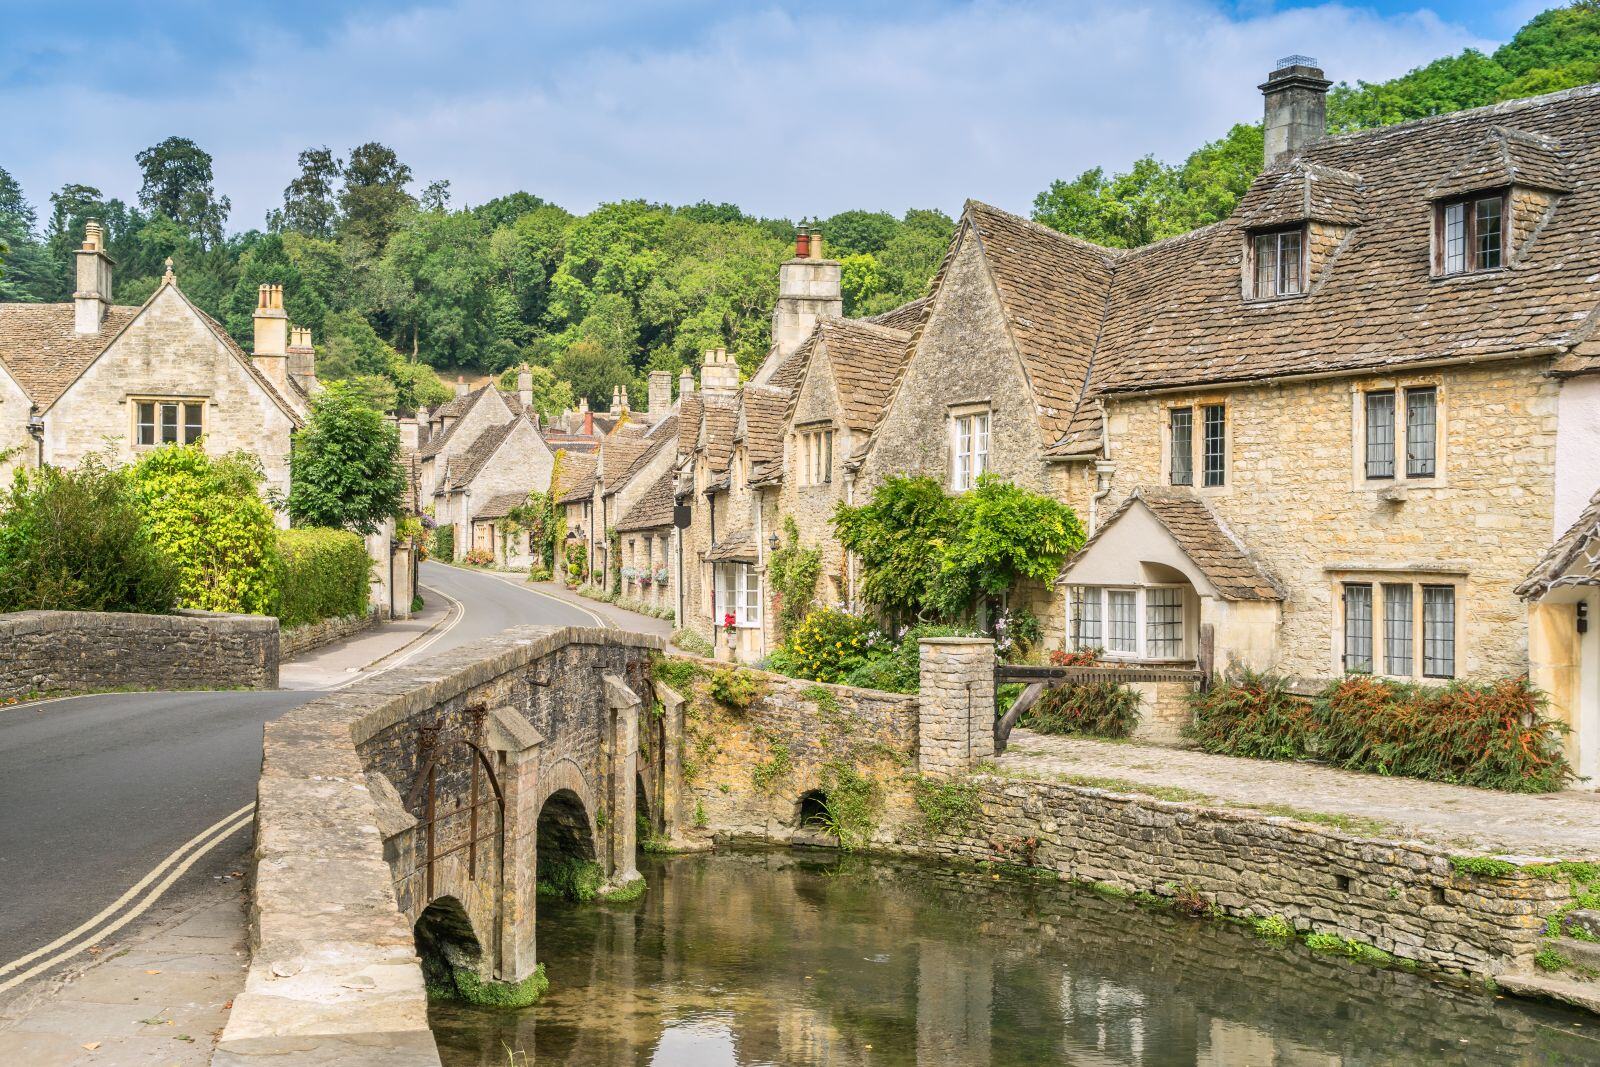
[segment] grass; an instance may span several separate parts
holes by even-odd
[[[1504,878],[1514,875],[1519,869],[1517,865],[1508,861],[1492,857],[1482,856],[1458,856],[1454,855],[1449,857],[1449,863],[1457,873],[1479,877]]]
[[[1375,818],[1338,813],[1326,813],[1279,804],[1240,804],[1228,804],[1229,807],[1248,809],[1308,823],[1327,826],[1358,836],[1387,836],[1401,829],[1394,824]]]
[[[969,781],[939,781],[919,776],[913,783],[913,795],[922,820],[924,831],[934,836],[965,831],[981,813],[977,786]]]
[[[1552,947],[1548,946],[1539,950],[1533,958],[1535,966],[1542,970],[1549,972],[1560,971],[1571,965],[1571,959]]]
[[[1284,917],[1277,915],[1269,915],[1251,920],[1251,928],[1256,935],[1265,939],[1283,942],[1290,940],[1294,937],[1294,929]]]
[[[601,891],[599,895],[601,900],[606,903],[628,903],[636,901],[642,897],[647,888],[646,880],[640,876],[625,884],[607,891]]]
[[[520,982],[503,982],[483,979],[470,970],[460,969],[454,972],[454,993],[457,998],[477,1006],[505,1010],[513,1010],[527,1007],[537,1002],[550,987],[544,966],[540,963],[529,977]]]

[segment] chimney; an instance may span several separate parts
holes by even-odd
[[[689,367],[686,366],[681,369],[679,381],[679,395],[680,399],[691,394],[695,391],[695,382],[693,373]]]
[[[614,385],[609,411],[610,414],[616,415],[621,413],[622,408],[620,394],[620,387]]]
[[[80,249],[76,253],[76,290],[73,295],[76,333],[82,335],[94,335],[100,333],[103,320],[112,300],[112,269],[115,262],[106,254],[104,233],[98,221],[91,219],[86,222],[84,240]]]
[[[1285,159],[1298,155],[1307,146],[1323,138],[1326,133],[1326,94],[1331,84],[1313,57],[1292,55],[1280,59],[1265,83],[1258,86],[1264,95],[1265,164],[1269,167]]]
[[[809,240],[810,234],[808,229],[804,226],[800,226],[797,230],[795,252],[795,258],[801,259],[808,258],[809,254]]]
[[[519,367],[516,381],[518,398],[523,410],[531,412],[533,407],[533,396],[531,368],[525,363]]]
[[[254,331],[253,362],[274,386],[284,389],[287,385],[288,361],[288,319],[283,307],[282,285],[263,284],[258,287],[258,305],[253,316]]]
[[[420,448],[420,429],[418,417],[409,416],[397,419],[401,449],[414,452]]]
[[[710,349],[705,353],[701,377],[702,390],[708,394],[714,393],[731,394],[737,391],[739,380],[739,371],[736,363],[724,348]]]
[[[317,384],[315,368],[315,353],[310,328],[290,326],[290,340],[287,352],[288,374],[309,394]]]
[[[672,377],[669,371],[655,370],[648,374],[647,413],[656,418],[664,417],[671,405],[672,387]]]
[[[462,375],[458,375],[457,382],[455,388],[455,393],[456,397],[467,396],[469,389]]]
[[[779,292],[772,319],[773,352],[753,380],[761,385],[809,336],[819,319],[842,317],[841,267],[838,261],[823,258],[822,233],[812,230],[804,233],[804,243],[797,237],[795,257],[780,266]]]
[[[620,413],[627,414],[631,412],[631,406],[627,388],[625,385],[620,388]]]

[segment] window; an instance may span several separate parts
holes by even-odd
[[[1455,589],[1450,586],[1424,585],[1422,589],[1423,609],[1423,676],[1431,678],[1450,678],[1455,676]]]
[[[1393,391],[1374,391],[1366,393],[1366,477],[1370,479],[1392,479],[1395,474],[1395,397]]]
[[[1403,679],[1428,678],[1442,679],[1455,677],[1455,586],[1419,583],[1402,579],[1398,581],[1343,583],[1344,621],[1343,669],[1352,672],[1375,672],[1381,663],[1375,660],[1373,619],[1382,619],[1381,669],[1384,675]],[[1419,673],[1417,651],[1420,644],[1422,653]],[[1375,605],[1373,597],[1381,595],[1381,603]],[[1421,601],[1420,618],[1415,606]]]
[[[1177,659],[1185,655],[1184,590],[1177,586],[1154,586],[1137,589],[1076,586],[1069,590],[1070,637],[1073,648],[1079,650],[1102,649],[1111,656],[1151,659]]]
[[[1226,410],[1223,404],[1204,405],[1203,412],[1203,485],[1207,487],[1223,486],[1225,480],[1226,454]]]
[[[1435,472],[1436,440],[1436,391],[1433,387],[1406,389],[1406,450],[1408,478],[1434,477]]]
[[[761,623],[761,604],[759,575],[751,565],[746,563],[716,564],[716,601],[713,612],[715,625],[721,625],[724,617],[731,612],[735,617],[736,627],[759,627]]]
[[[951,489],[958,492],[972,488],[980,476],[988,470],[990,412],[984,411],[953,417],[952,422],[952,464]]]
[[[1173,409],[1170,414],[1170,484],[1181,486],[1193,486],[1193,409],[1185,407]]]
[[[1372,669],[1372,586],[1368,584],[1358,584],[1346,583],[1344,587],[1344,667],[1347,672],[1359,672],[1370,673]]]
[[[1384,613],[1384,669],[1387,674],[1409,678],[1413,671],[1413,608],[1412,587],[1408,584],[1385,583],[1383,587]]]
[[[1438,235],[1436,254],[1439,272],[1446,275],[1495,269],[1503,265],[1504,224],[1504,195],[1472,197],[1443,204],[1439,207],[1437,223]]]
[[[801,468],[803,485],[818,485],[830,483],[832,474],[834,430],[805,431],[801,435]]]
[[[1303,242],[1301,229],[1258,234],[1253,238],[1254,297],[1259,299],[1300,294],[1303,290]]]
[[[136,443],[141,446],[151,446],[170,443],[192,444],[203,436],[203,401],[185,401],[142,400],[136,402]]]

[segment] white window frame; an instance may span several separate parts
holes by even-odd
[[[1392,486],[1410,486],[1416,489],[1447,486],[1447,391],[1444,383],[1435,379],[1414,380],[1385,379],[1362,383],[1353,387],[1352,426],[1352,483],[1356,488],[1379,491]],[[1392,394],[1393,454],[1391,465],[1394,474],[1387,476],[1369,476],[1367,458],[1369,394]],[[1409,452],[1411,401],[1413,395],[1428,391],[1433,394],[1433,469],[1431,474],[1413,473]]]
[[[954,492],[964,492],[974,487],[981,476],[991,470],[992,424],[992,410],[987,406],[953,410],[949,417],[950,490]]]
[[[1076,651],[1098,648],[1107,660],[1167,662],[1194,658],[1189,635],[1191,603],[1186,586],[1180,583],[1158,583],[1149,585],[1112,585],[1108,586],[1076,585],[1068,586],[1066,631],[1068,644]],[[1153,590],[1176,590],[1180,593],[1179,648],[1177,655],[1152,656],[1150,652],[1149,615],[1149,593]],[[1135,594],[1135,646],[1133,652],[1113,650],[1108,641],[1111,620],[1110,601],[1112,592]],[[1100,639],[1091,645],[1081,642],[1075,632],[1078,598],[1086,595],[1094,596],[1099,607]]]
[[[835,432],[832,426],[803,429],[798,433],[800,452],[800,485],[805,486],[817,486],[831,484],[833,477],[834,442]]]
[[[135,448],[156,448],[166,444],[190,444],[206,437],[208,423],[207,400],[201,397],[132,396],[128,398],[131,410],[132,428],[130,439]],[[187,416],[191,409],[197,409],[199,416],[199,432],[191,438],[187,431],[189,424]],[[164,437],[164,415],[170,410],[174,416],[172,426],[174,435],[170,440]],[[146,423],[142,418],[145,406],[151,407],[152,422]],[[151,431],[151,441],[143,440],[142,431],[148,426]]]
[[[760,575],[754,565],[740,562],[714,563],[715,594],[714,625],[721,626],[731,604],[735,618],[735,627],[741,629],[759,628],[761,624],[761,600]]]

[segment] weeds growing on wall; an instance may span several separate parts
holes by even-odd
[[[536,888],[539,895],[564,899],[578,904],[595,900],[604,882],[603,870],[597,862],[570,858],[541,865]]]
[[[756,791],[765,792],[784,779],[792,769],[792,759],[789,747],[781,742],[773,742],[770,746],[770,757],[754,765],[751,770],[751,782]]]
[[[784,523],[786,543],[769,556],[769,578],[778,612],[781,635],[787,635],[810,611],[814,600],[816,585],[821,573],[821,554],[819,549],[803,547],[800,543],[798,529],[792,517],[785,516]]]
[[[880,788],[875,781],[860,774],[853,764],[842,760],[833,760],[823,766],[822,773],[825,798],[824,828],[839,839],[841,848],[850,851],[868,844],[876,828],[881,802]]]
[[[913,783],[913,796],[922,821],[923,829],[931,836],[965,832],[981,814],[978,788],[973,782],[962,780],[936,780],[919,776]]]
[[[1291,696],[1282,680],[1248,673],[1190,698],[1194,714],[1189,733],[1207,751],[1260,758],[1315,759],[1347,769],[1521,792],[1558,791],[1575,776],[1560,747],[1565,725],[1545,717],[1546,699],[1524,676],[1476,684],[1456,681],[1444,686],[1402,684],[1357,674],[1335,681],[1308,703]]]
[[[1041,733],[1064,735],[1079,735],[1117,739],[1129,737],[1139,722],[1140,694],[1131,687],[1108,681],[1066,684],[1048,688],[1022,717],[1022,724]]]
[[[707,691],[711,697],[728,708],[742,711],[748,709],[752,703],[762,695],[764,688],[761,678],[753,672],[734,667],[722,667],[711,672],[707,686]]]

